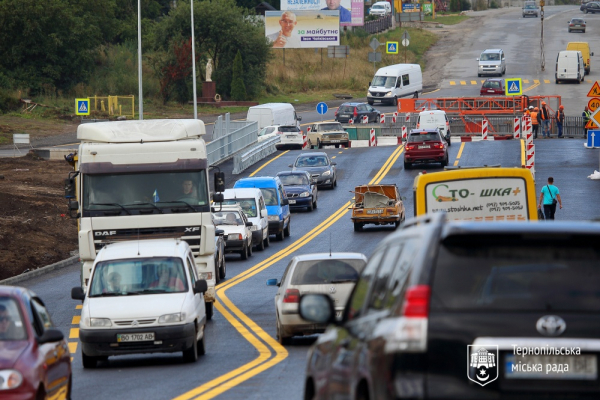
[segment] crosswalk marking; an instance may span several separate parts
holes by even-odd
[[[539,85],[540,83],[540,81],[536,79],[534,79],[534,84]]]
[[[523,79],[523,83],[529,84],[529,80],[527,79]]]
[[[466,81],[460,81],[461,86],[462,85],[466,85]]]
[[[450,85],[455,85],[456,84],[455,81],[450,81]]]
[[[473,85],[477,85],[477,81],[473,81],[473,80],[469,82]]]
[[[550,80],[544,79],[544,83],[550,83]]]
[[[77,350],[78,342],[69,342],[68,344],[69,350],[71,354],[75,354]]]

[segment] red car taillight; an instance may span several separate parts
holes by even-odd
[[[407,145],[406,148],[407,152],[409,150],[413,150],[417,147],[414,145]]]
[[[427,285],[418,285],[409,287],[405,295],[405,300],[402,311],[402,315],[408,317],[418,317],[427,318],[428,316],[431,288]]]
[[[443,149],[444,147],[442,143],[437,143],[439,144],[434,144],[433,147],[439,149]]]
[[[300,294],[298,289],[287,289],[284,295],[283,299],[283,303],[298,303],[299,301]]]

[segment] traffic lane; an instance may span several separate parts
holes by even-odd
[[[563,206],[561,210],[558,205],[555,217],[558,220],[588,220],[600,218],[600,212],[596,202],[596,195],[599,191],[600,181],[586,178],[596,170],[600,170],[599,163],[599,149],[585,149],[582,139],[546,139],[535,141],[535,167],[536,189],[536,201],[539,201],[540,191],[547,183],[547,178],[551,176],[554,178],[554,183],[559,189]]]

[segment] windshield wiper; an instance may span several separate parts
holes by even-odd
[[[197,210],[190,204],[184,201],[180,200],[175,200],[173,201],[167,201],[157,202],[157,204],[172,203],[182,203],[186,205],[188,207],[194,212]]]
[[[145,289],[141,291],[137,292],[138,293],[165,293],[168,291],[165,289],[154,288],[150,289]]]
[[[336,280],[331,280],[330,283],[340,283],[355,282],[358,280],[356,279],[338,279]]]
[[[131,215],[131,214],[123,205],[116,203],[90,203],[90,206],[94,205],[107,206],[115,206],[119,207],[129,215]]]
[[[105,293],[101,293],[88,296],[91,297],[105,297],[124,296],[135,295],[139,295],[139,292],[107,292]]]
[[[131,206],[146,205],[150,205],[156,209],[157,210],[162,214],[163,212],[160,208],[155,205],[155,204],[147,202],[138,202],[140,203],[127,204],[124,206]]]

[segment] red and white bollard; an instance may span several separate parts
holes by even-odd
[[[532,141],[532,143],[531,144],[527,144],[526,147],[526,168],[530,170],[534,176],[535,172],[535,146]]]
[[[380,117],[380,122],[381,124],[385,124],[385,114],[381,114]]]
[[[408,123],[410,122],[410,118],[411,114],[410,113],[406,113],[405,116],[405,122]]]
[[[303,146],[302,148],[303,150],[308,148],[308,143],[307,134],[303,134]]]
[[[354,121],[351,117],[351,119],[349,119],[348,123],[351,125],[355,124],[354,123]]]
[[[402,140],[405,141],[407,140],[407,128],[408,127],[404,126],[402,128]]]
[[[368,115],[367,117],[366,115],[362,117],[362,124],[367,124],[368,122]]]
[[[378,144],[377,143],[375,135],[375,129],[373,128],[371,129],[370,130],[370,134],[369,147],[374,147]]]
[[[483,140],[487,140],[488,138],[488,121],[484,119],[482,122],[482,138]]]
[[[526,145],[533,144],[533,136],[532,127],[531,118],[527,118],[526,123]]]
[[[514,139],[520,139],[520,134],[521,120],[519,117],[515,117],[514,120]]]
[[[394,111],[392,118],[392,123],[395,124],[396,122],[397,114],[399,113],[395,112]]]

